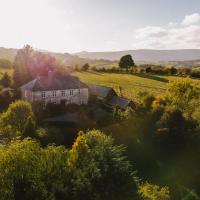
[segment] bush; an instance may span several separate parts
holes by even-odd
[[[141,184],[139,188],[138,192],[142,199],[155,200],[169,200],[171,199],[169,193],[169,188],[167,187],[160,187],[156,185],[150,184],[146,182],[146,183]]]
[[[111,200],[134,199],[137,192],[136,183],[134,172],[129,162],[123,154],[125,148],[121,146],[115,146],[111,137],[105,135],[99,131],[91,131],[85,134],[80,133],[73,146],[69,152],[64,146],[55,147],[51,145],[45,148],[41,148],[39,144],[35,141],[30,139],[19,140],[13,141],[9,144],[0,146],[0,176],[0,192],[2,200],[19,200],[40,199],[50,199],[54,200],[59,199],[72,199],[76,200],[81,199],[86,199],[90,200],[97,199]]]
[[[6,112],[3,113],[0,118],[0,133],[4,135],[4,134],[7,135],[6,133],[7,127],[11,127],[8,129],[10,132],[10,128],[11,128],[14,135],[19,136],[17,135],[22,135],[25,129],[26,124],[29,119],[34,120],[34,115],[32,111],[32,108],[30,104],[24,101],[20,100],[19,100],[9,105],[9,107]]]
[[[4,73],[4,74],[0,81],[0,84],[5,87],[10,87],[11,83],[11,79],[9,75],[7,74],[9,73]]]

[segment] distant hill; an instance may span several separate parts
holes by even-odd
[[[163,61],[163,62],[170,61],[182,61],[195,60],[199,60],[200,58],[200,49],[190,49],[170,50],[152,50],[143,49],[139,50],[131,50],[123,51],[103,52],[87,52],[85,51],[74,54],[82,58],[93,59],[98,59],[115,60],[119,60],[122,56],[127,54],[131,54],[134,59],[137,63],[142,61],[148,63]]]
[[[19,49],[9,48],[0,47],[0,59],[7,59],[11,61],[13,61],[16,54],[18,50]]]
[[[63,53],[49,52],[41,50],[37,50],[44,53],[48,53],[52,54],[62,62],[67,65],[72,66],[77,66],[75,65],[81,66],[86,63],[88,63],[94,67],[112,67],[117,65],[118,61],[123,55],[130,54],[132,55],[137,64],[152,63],[157,64],[181,66],[192,66],[199,67],[200,63],[200,49],[189,49],[187,50],[131,50],[127,51],[105,52],[88,52],[84,51],[79,53],[71,54],[67,53]],[[17,53],[18,49],[0,47],[0,59],[3,58],[13,61],[15,56]]]
[[[88,62],[90,62],[90,60],[82,58],[79,58],[78,56],[67,53],[59,53],[49,52],[41,50],[41,52],[45,53],[49,53],[54,55],[57,58],[61,60],[61,62],[65,63],[67,65],[80,65],[84,64]],[[7,59],[11,61],[13,61],[17,53],[18,49],[8,48],[0,47],[0,59]],[[39,49],[38,51],[40,51]]]

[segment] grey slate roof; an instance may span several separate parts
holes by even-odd
[[[109,100],[108,99],[107,103],[112,106],[118,106],[123,109],[125,109],[131,104],[129,103],[134,103],[132,101],[123,97],[115,96],[114,96]]]
[[[114,93],[116,92],[112,89],[114,88],[98,85],[92,84],[88,84],[89,90],[91,94],[102,98],[106,98],[110,92],[114,92]]]
[[[61,76],[63,77],[58,77],[54,75],[50,76],[52,77],[46,76],[41,76],[29,82],[21,87],[21,89],[25,89],[33,91],[41,91],[56,90],[75,89],[88,88],[88,86],[80,81],[79,78],[69,75]]]

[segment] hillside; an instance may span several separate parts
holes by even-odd
[[[82,58],[79,58],[78,56],[67,53],[58,53],[52,52],[40,51],[44,53],[49,53],[54,55],[57,58],[61,60],[61,62],[62,62],[67,65],[81,65],[85,63],[90,62],[90,60]],[[17,53],[18,49],[16,49],[0,47],[0,59],[7,59],[11,61],[13,61],[15,56]]]
[[[193,49],[189,50],[133,50],[127,51],[105,52],[86,52],[84,51],[76,54],[62,53],[42,51],[40,52],[53,54],[53,55],[66,65],[75,66],[81,66],[86,63],[88,63],[93,67],[97,67],[95,68],[102,67],[109,68],[118,65],[118,61],[122,56],[127,54],[131,54],[137,65],[138,64],[152,63],[154,64],[171,65],[178,66],[199,67],[200,59],[200,49]],[[18,49],[0,47],[0,59],[3,58],[13,61]]]
[[[142,50],[135,50],[106,52],[87,52],[85,51],[74,54],[82,58],[97,59],[115,60],[119,60],[122,56],[130,53],[136,62],[142,61],[145,62],[149,62],[170,61],[181,61],[196,60],[200,59],[200,49],[189,49],[171,50],[148,50],[146,49]]]
[[[161,94],[165,92],[167,87],[167,83],[171,80],[180,79],[180,77],[170,76],[159,76],[155,75],[137,74],[133,75],[129,74],[123,74],[105,73],[83,72],[75,72],[74,75],[80,78],[83,82],[97,84],[112,87],[119,93],[119,87],[123,88],[122,89],[122,94],[126,97],[132,99],[137,99],[138,95],[137,97],[138,92],[148,92],[152,94],[157,95]],[[200,80],[195,80],[199,81],[200,84]]]

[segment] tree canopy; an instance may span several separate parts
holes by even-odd
[[[73,146],[69,152],[65,147],[61,146],[56,147],[51,145],[45,148],[40,147],[39,143],[33,140],[29,139],[11,141],[8,145],[0,145],[0,191],[2,200],[7,199],[13,200],[30,199],[34,196],[35,199],[50,199],[54,200],[59,199],[86,199],[90,200],[97,199],[111,200],[134,199],[137,192],[136,183],[134,179],[134,172],[131,165],[123,154],[124,148],[113,144],[113,139],[98,131],[93,130],[87,133],[80,133]]]
[[[119,62],[119,67],[122,68],[128,69],[134,67],[135,65],[135,64],[133,60],[131,55],[124,55],[126,56],[122,56]]]
[[[26,45],[26,46],[18,51],[14,61],[14,70],[13,77],[15,84],[16,88],[31,80],[37,76],[38,75],[47,75],[48,71],[54,69],[60,65],[61,65],[54,56],[48,53],[39,52],[34,50],[33,49],[30,45]]]
[[[33,114],[31,105],[27,102],[20,100],[19,100],[10,104],[8,108],[0,117],[0,133],[9,137],[9,135],[11,132],[13,136],[22,135],[22,134],[24,131],[26,124],[27,126],[27,121],[31,119],[34,120],[34,114]]]
[[[11,79],[9,75],[7,74],[9,73],[4,73],[3,76],[0,81],[0,85],[4,86],[5,87],[9,87],[11,84]]]

